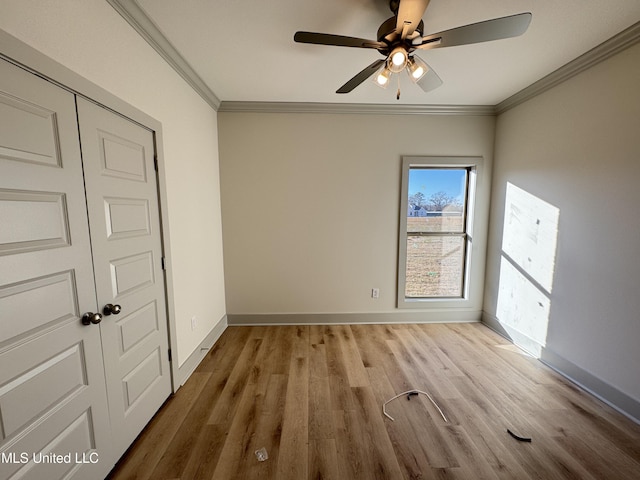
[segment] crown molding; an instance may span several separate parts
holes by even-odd
[[[530,99],[535,97],[609,58],[634,45],[640,41],[640,21],[580,56],[498,104],[495,108],[498,115]]]
[[[251,113],[295,113],[358,114],[381,115],[460,115],[491,116],[495,115],[495,106],[459,105],[407,105],[373,104],[335,103],[276,102],[256,102],[222,101],[218,112]]]
[[[135,0],[106,0],[162,57],[214,110],[218,110],[220,104],[220,100],[167,39],[145,12],[138,4]]]

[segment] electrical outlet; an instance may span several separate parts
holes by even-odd
[[[373,288],[371,292],[371,297],[374,299],[378,299],[380,293],[379,288]]]
[[[196,330],[197,326],[197,317],[195,316],[194,315],[191,319],[191,329],[192,331]]]

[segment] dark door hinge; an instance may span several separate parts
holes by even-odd
[[[172,353],[171,349],[168,349],[168,359],[170,363],[172,360]]]
[[[165,257],[161,257],[161,264],[162,270],[166,270],[166,266]]]
[[[157,173],[159,169],[158,166],[158,157],[156,156],[154,156],[154,168]]]

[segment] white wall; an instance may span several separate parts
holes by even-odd
[[[315,314],[395,312],[401,175],[401,156],[406,155],[481,156],[485,159],[487,193],[494,136],[495,117],[394,115],[247,113],[219,112],[219,126],[227,313],[234,315],[270,314]],[[370,297],[372,287],[380,288],[380,298],[375,300]],[[488,211],[478,211],[478,218],[485,226]],[[482,292],[475,307],[479,319]]]
[[[509,333],[530,345],[540,344],[543,359],[547,356],[557,367],[570,369],[589,386],[608,386],[624,396],[640,401],[640,347],[640,297],[638,288],[640,276],[640,225],[638,209],[640,202],[640,45],[636,45],[500,116],[497,122],[490,234],[484,307],[490,321],[498,320]],[[505,285],[510,276],[504,274],[503,228],[512,228],[508,217],[505,221],[505,194],[509,184],[525,191],[543,211],[558,210],[557,247],[545,259],[525,257],[523,270],[553,268],[552,284],[538,305],[523,287]],[[540,309],[545,298],[549,301],[548,324],[545,336],[535,339],[522,335],[528,321],[543,322]],[[501,290],[515,294],[514,309],[499,308]],[[521,223],[521,232],[534,230]],[[531,225],[541,218],[539,212]],[[534,330],[543,325],[529,325]]]
[[[154,118],[162,123],[171,250],[172,275],[174,291],[178,362],[182,364],[205,337],[225,315],[218,163],[217,115],[120,16],[105,0],[3,0],[0,4],[0,28]],[[198,329],[191,331],[191,316],[198,318]]]

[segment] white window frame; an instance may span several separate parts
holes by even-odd
[[[485,181],[484,162],[482,157],[404,156],[402,160],[402,171],[398,259],[397,307],[412,309],[448,309],[481,310],[483,290],[487,227],[486,222],[489,199],[489,186]],[[466,240],[464,273],[462,298],[405,298],[407,253],[407,221],[409,172],[411,168],[422,168],[468,168],[466,226]],[[484,217],[479,220],[478,215]]]

